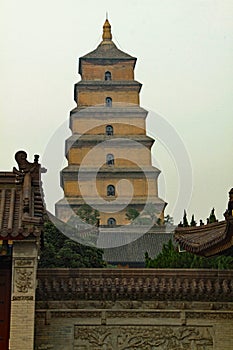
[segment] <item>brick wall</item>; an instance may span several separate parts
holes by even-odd
[[[76,98],[78,106],[80,107],[84,107],[101,105],[105,105],[105,99],[109,96],[112,100],[112,107],[116,106],[120,103],[127,105],[133,104],[135,105],[139,105],[139,98],[138,89],[135,89],[135,91],[129,91],[128,87],[124,92],[123,88],[117,92],[114,88],[110,91],[105,91],[101,88],[100,87],[98,92],[98,90],[90,91],[86,90],[82,91],[79,90],[78,95]]]
[[[110,71],[111,75],[113,81],[117,81],[132,80],[134,79],[134,62],[132,61],[125,61],[121,62],[121,61],[115,63],[115,65],[112,61],[111,64],[106,64],[104,65],[102,60],[101,64],[95,64],[83,61],[82,64],[82,79],[85,80],[98,80],[100,81],[105,79],[105,72]]]
[[[104,119],[104,117],[101,118],[101,112],[98,116],[98,118],[93,116],[88,118],[83,117],[73,118],[72,129],[73,133],[83,134],[98,135],[106,135],[106,127],[110,122],[114,129],[114,135],[124,136],[125,135],[141,135],[145,134],[145,120],[141,118],[130,118],[130,122],[128,119],[126,122],[125,118],[113,117],[109,120]]]

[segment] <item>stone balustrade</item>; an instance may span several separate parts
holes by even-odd
[[[233,301],[233,270],[229,270],[185,269],[114,269],[39,269],[37,276],[38,280],[37,293],[37,301],[76,300],[155,300],[215,301]]]

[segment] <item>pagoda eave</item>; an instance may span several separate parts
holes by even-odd
[[[70,148],[79,148],[82,146],[96,146],[102,142],[106,142],[105,147],[109,146],[113,147],[117,147],[119,148],[127,146],[129,148],[136,148],[136,143],[139,143],[138,147],[140,148],[144,146],[150,149],[154,145],[155,140],[146,135],[116,135],[111,137],[111,138],[106,135],[84,135],[78,136],[80,135],[75,134],[66,140],[65,154],[67,154]]]
[[[101,104],[93,106],[82,107],[78,106],[71,110],[70,115],[73,117],[78,118],[97,117],[101,119],[105,118],[107,119],[110,117],[131,118],[143,118],[145,119],[148,113],[148,111],[136,104],[128,103],[124,103],[118,102],[120,103],[116,103],[110,108],[105,106],[105,104]]]

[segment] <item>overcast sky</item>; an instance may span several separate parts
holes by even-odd
[[[189,217],[194,213],[197,220],[201,218],[205,220],[214,205],[219,220],[226,207],[229,189],[233,186],[233,97],[233,0],[227,0],[117,0],[82,1],[78,0],[0,0],[1,50],[0,63],[1,77],[0,105],[1,113],[1,171],[10,170],[15,165],[14,153],[21,148],[28,152],[28,159],[32,161],[35,153],[40,155],[48,172],[43,178],[48,206],[52,212],[54,203],[63,196],[59,186],[59,171],[65,166],[64,151],[65,140],[69,135],[68,124],[69,112],[75,105],[73,98],[73,84],[79,80],[77,61],[79,57],[95,49],[101,40],[102,28],[107,10],[112,29],[113,39],[119,48],[138,58],[134,77],[143,84],[141,95],[141,106],[153,113],[148,123],[148,133],[156,138],[157,133],[166,132],[157,129],[154,115],[159,115],[165,122],[165,129],[169,126],[173,131],[172,137],[181,137],[183,144],[183,151],[189,156],[193,177],[191,175],[189,165],[181,167],[177,163],[179,147],[163,144],[160,134],[153,150],[154,164],[161,169],[160,196],[169,203],[166,212],[173,216],[180,189],[179,180],[185,177],[190,188],[184,201]],[[57,144],[52,156],[49,147],[54,133]],[[174,220],[178,221],[184,208],[177,208]]]

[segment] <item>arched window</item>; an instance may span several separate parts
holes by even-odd
[[[109,165],[114,165],[114,158],[113,154],[107,154],[106,159],[106,164]]]
[[[112,105],[112,98],[110,97],[106,97],[105,101],[106,103],[106,107],[111,107]]]
[[[111,74],[111,72],[107,71],[105,73],[105,80],[108,81],[112,79]]]
[[[108,185],[107,188],[107,196],[115,196],[115,187],[112,185]]]
[[[106,128],[106,135],[110,136],[113,135],[113,127],[111,125],[107,125]]]
[[[107,221],[108,225],[111,226],[115,226],[116,224],[116,220],[113,218],[109,218]]]

